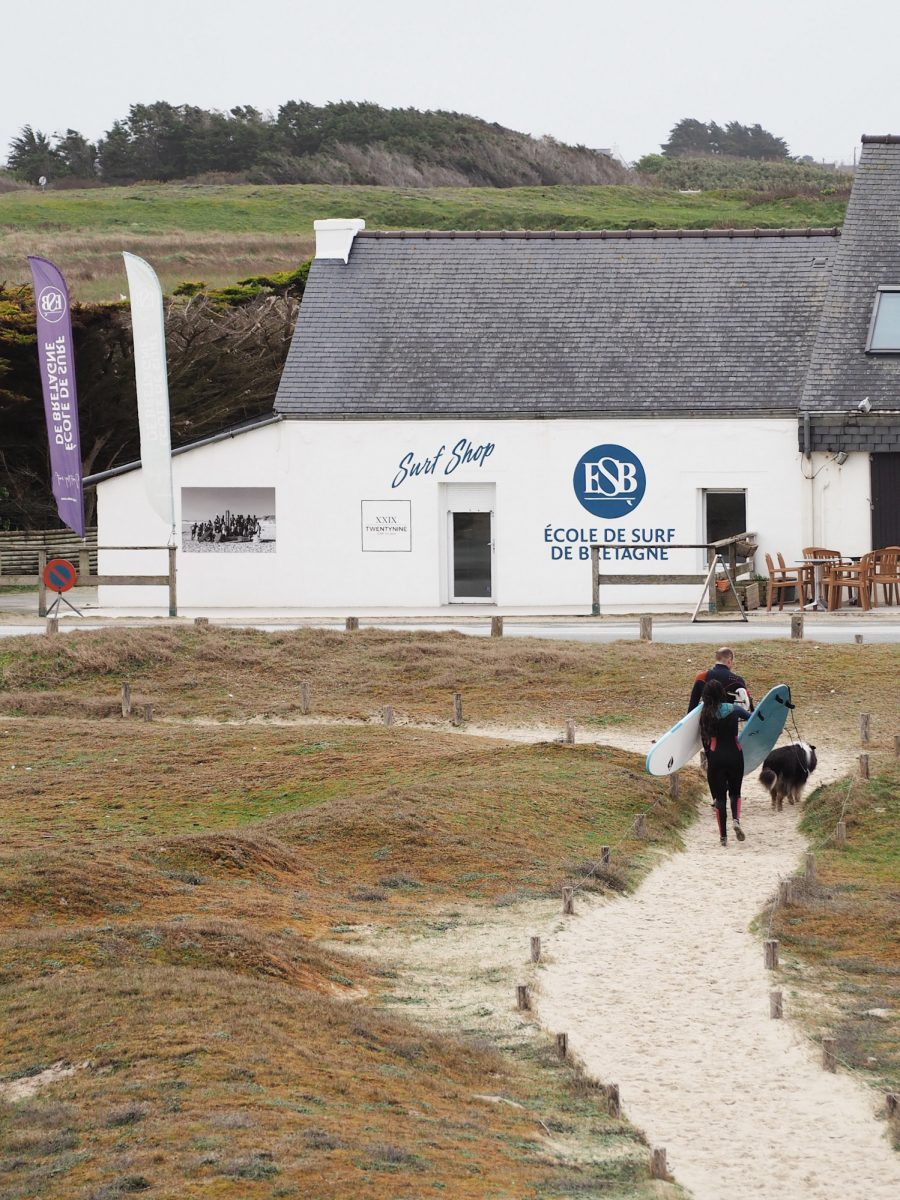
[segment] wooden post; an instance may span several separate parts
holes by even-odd
[[[459,727],[463,722],[463,710],[461,693],[455,692],[453,695],[453,712],[452,725]]]
[[[209,627],[209,618],[204,616],[194,617],[194,625],[199,629],[205,629]]]
[[[859,645],[863,644],[864,638],[862,634],[854,634],[854,640],[855,644]]]
[[[870,713],[860,714],[860,740],[862,745],[867,745],[870,740]]]
[[[59,626],[58,617],[53,617],[47,618],[46,629],[46,635],[53,635],[58,634]]]
[[[556,1034],[556,1042],[557,1054],[560,1059],[565,1060],[568,1054],[568,1038],[566,1032]]]
[[[794,614],[791,618],[791,639],[802,639],[804,635],[804,619],[803,614]]]
[[[598,616],[600,612],[599,593],[599,546],[592,544],[591,549],[592,596],[592,615]]]
[[[123,718],[129,717],[132,711],[131,692],[131,688],[128,682],[122,683],[121,708],[121,713]]]
[[[677,771],[669,775],[669,796],[673,799],[677,799],[679,795],[679,776]]]
[[[567,915],[574,915],[574,888],[570,886],[562,887],[562,893],[563,913]]]
[[[772,970],[777,969],[778,965],[778,939],[766,939],[764,943],[765,968]]]
[[[38,574],[39,578],[38,587],[38,596],[39,606],[38,615],[42,618],[47,616],[47,591],[44,579],[44,573],[47,563],[47,554],[46,550],[42,549],[38,551]]]
[[[635,820],[634,826],[635,830],[635,836],[639,839],[645,839],[647,835],[645,816],[644,814],[639,814]]]
[[[530,941],[530,948],[531,960],[533,963],[537,963],[541,961],[541,938],[538,936],[531,936]]]
[[[491,628],[490,637],[503,637],[503,616],[492,616],[491,621]]]
[[[786,907],[790,906],[792,897],[792,887],[790,879],[783,879],[779,881],[778,906]]]
[[[810,886],[816,883],[816,874],[815,855],[811,853],[807,853],[805,860],[805,882]]]
[[[828,1071],[832,1072],[836,1072],[836,1063],[835,1038],[822,1038],[823,1062],[823,1068]]]
[[[650,1176],[654,1179],[667,1180],[668,1176],[666,1160],[666,1150],[662,1147],[652,1148],[650,1164]]]
[[[530,1001],[529,989],[527,985],[517,985],[516,990],[517,1009],[524,1011],[530,1010],[531,1006]]]
[[[858,756],[859,778],[866,779],[870,778],[869,759],[868,754],[862,754]]]
[[[345,623],[345,630],[349,632],[358,631],[359,627],[359,621],[358,617],[347,617]]]
[[[310,685],[308,681],[301,681],[300,686],[300,710],[302,715],[307,715],[310,711]]]
[[[639,621],[639,637],[641,641],[652,641],[652,616],[640,616]]]
[[[143,718],[145,722],[151,722],[153,718],[153,708],[152,704],[145,704],[143,708]]]
[[[769,995],[770,1001],[770,1019],[782,1019],[783,1015],[783,997],[781,991],[771,991]]]
[[[620,1118],[621,1112],[619,1086],[616,1084],[609,1084],[606,1088],[608,1114],[613,1117]]]
[[[169,617],[177,617],[177,595],[176,572],[176,547],[172,546],[168,548],[168,578],[169,600]]]
[[[896,757],[900,757],[900,735],[895,735],[894,740],[894,751]]]
[[[575,723],[574,719],[568,719],[566,722],[565,738],[564,739],[566,744],[574,745],[575,741]]]
[[[835,843],[837,847],[841,848],[845,847],[847,842],[846,823],[843,821],[839,821],[836,826],[835,833]]]
[[[387,705],[382,707],[382,717],[383,723],[387,726],[393,725],[393,717],[394,715],[392,706]]]
[[[88,549],[81,549],[79,552],[78,575],[77,583],[79,584],[90,575],[90,554]]]
[[[887,1118],[891,1119],[897,1116],[900,1111],[900,1095],[892,1092],[887,1092],[885,1098]]]
[[[610,846],[603,845],[600,849],[600,864],[604,867],[609,867],[610,863]]]

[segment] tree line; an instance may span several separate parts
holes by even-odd
[[[287,101],[273,116],[246,105],[223,112],[161,101],[134,105],[94,144],[74,129],[52,135],[26,124],[9,145],[7,167],[19,180],[36,184],[42,176],[51,183],[97,181],[110,185],[149,181],[172,181],[218,174],[230,177],[225,182],[394,184],[416,186],[494,186],[613,183],[625,181],[629,172],[609,156],[582,146],[569,146],[550,138],[535,138],[462,113],[381,107],[371,102],[334,102],[319,106],[302,101]]]

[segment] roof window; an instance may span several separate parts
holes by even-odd
[[[866,351],[873,353],[900,353],[900,285],[896,286],[882,286],[878,288],[870,326]]]

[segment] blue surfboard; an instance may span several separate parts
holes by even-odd
[[[775,746],[786,722],[790,709],[790,689],[787,685],[781,684],[774,687],[765,695],[740,733],[738,739],[743,752],[745,773],[753,770],[762,763],[768,754]]]

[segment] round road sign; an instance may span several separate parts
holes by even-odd
[[[77,577],[76,567],[68,560],[57,558],[49,561],[43,571],[43,579],[46,587],[55,592],[62,593],[71,589],[75,584]]]

